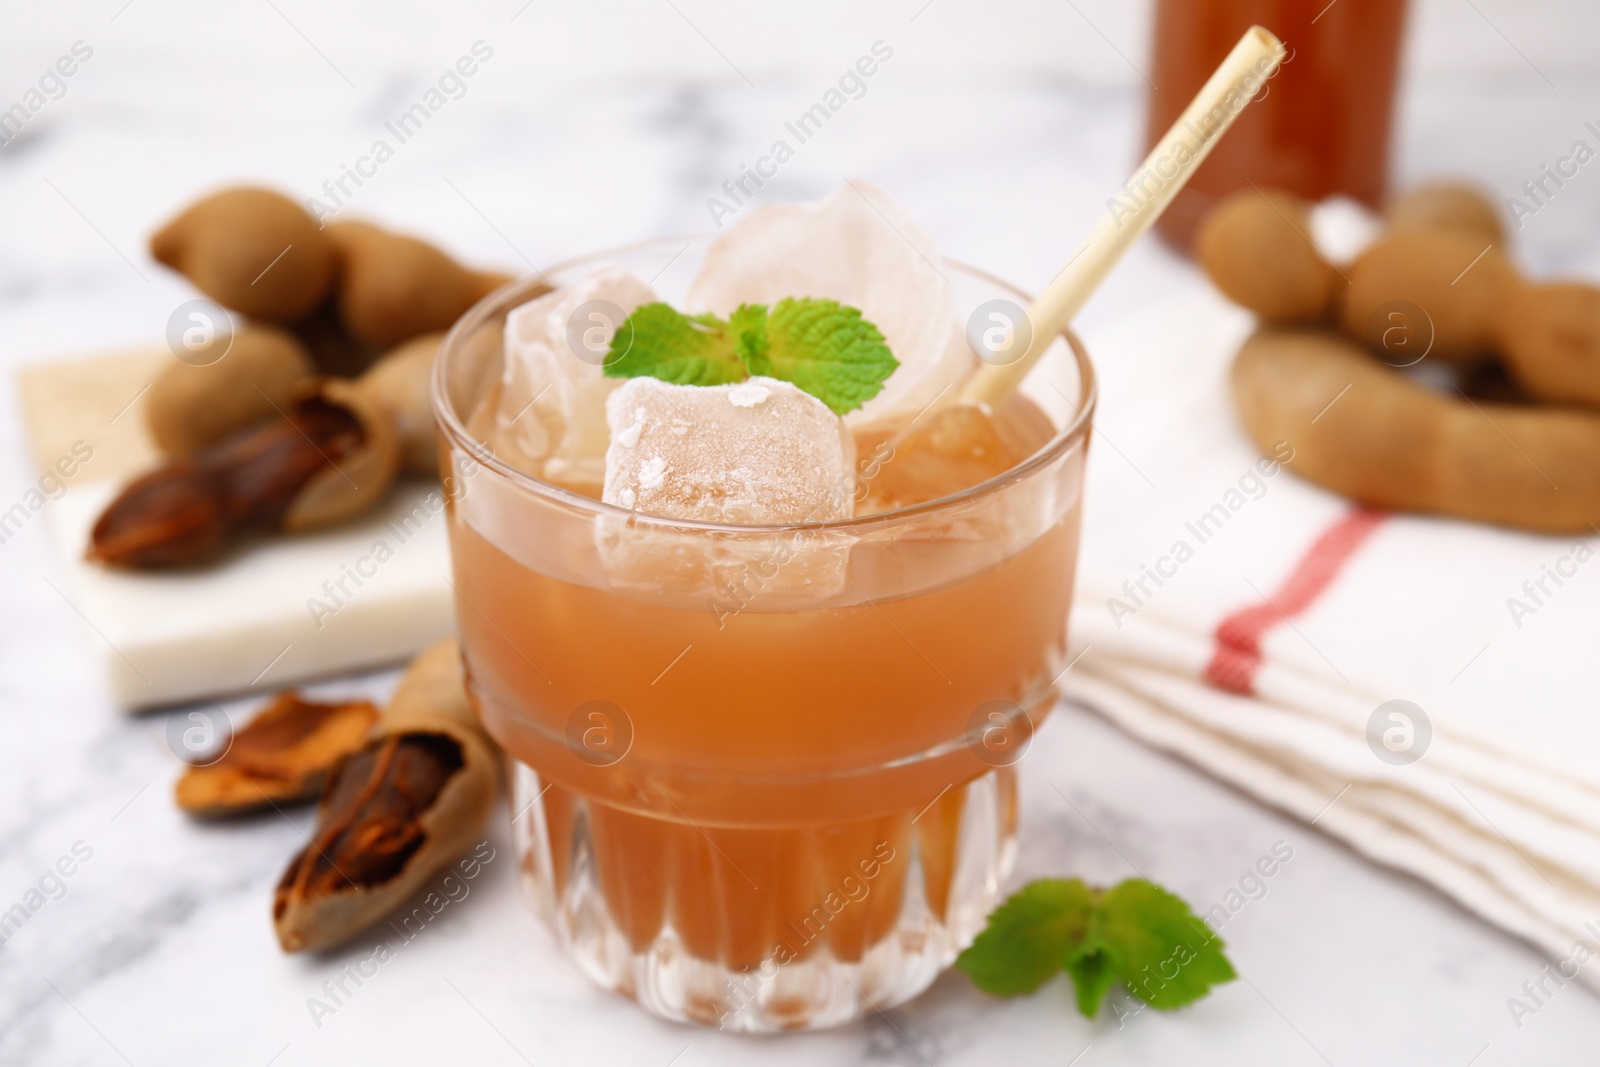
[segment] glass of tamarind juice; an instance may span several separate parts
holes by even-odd
[[[856,435],[853,518],[748,527],[654,517],[601,502],[595,489],[532,478],[495,453],[474,415],[496,402],[508,312],[607,263],[658,281],[661,300],[673,301],[670,278],[693,270],[706,245],[676,239],[582,258],[490,295],[458,322],[439,352],[433,388],[443,460],[453,472],[448,513],[457,616],[470,693],[484,723],[508,755],[514,837],[524,885],[582,971],[661,1017],[759,1033],[830,1026],[906,1000],[926,988],[982,926],[1014,859],[1018,813],[1015,769],[1063,674],[1094,386],[1089,360],[1075,337],[1064,333],[991,423],[928,417],[933,441],[900,424]],[[980,271],[950,264],[960,317],[995,299],[1026,307],[1026,296]],[[897,481],[914,473],[918,493]]]

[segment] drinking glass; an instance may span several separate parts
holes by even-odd
[[[1025,382],[1018,405],[1040,445],[1002,476],[929,503],[833,522],[738,526],[639,515],[517,471],[468,428],[501,381],[505,315],[550,284],[563,285],[606,263],[625,266],[677,307],[707,248],[704,237],[651,242],[576,259],[489,295],[454,327],[436,359],[434,396],[446,482],[456,612],[470,694],[485,725],[507,753],[516,859],[529,894],[582,972],[664,1018],[757,1033],[831,1026],[904,1001],[926,988],[982,926],[1014,861],[1018,815],[1015,765],[1054,700],[1065,657],[1094,384],[1084,347],[1069,333],[1059,338]],[[981,330],[998,308],[1019,314],[1029,298],[988,273],[948,263],[960,315]],[[895,463],[895,440],[880,435],[859,464]]]

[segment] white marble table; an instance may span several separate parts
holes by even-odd
[[[11,906],[78,842],[93,853],[0,952],[0,1062],[37,1064],[612,1063],[653,1067],[764,1063],[1045,1064],[1481,1064],[1549,1062],[1600,1043],[1600,1002],[1571,985],[1517,1027],[1504,1006],[1546,962],[1414,882],[1373,867],[1333,842],[1131,742],[1082,709],[1062,708],[1022,764],[1026,807],[1019,878],[1068,872],[1107,882],[1142,870],[1206,909],[1281,840],[1294,857],[1222,931],[1243,979],[1182,1014],[1079,1019],[1060,980],[1027,1001],[992,1002],[951,974],[915,1003],[832,1033],[775,1040],[744,1039],[662,1024],[582,981],[519,899],[500,816],[491,836],[500,856],[459,902],[319,1027],[306,1002],[372,941],[327,959],[283,958],[267,921],[272,883],[312,822],[309,811],[208,827],[184,819],[168,800],[176,766],[163,741],[164,715],[122,718],[87,665],[94,636],[48,583],[55,570],[36,519],[0,549],[0,879],[0,909]],[[11,370],[30,361],[155,339],[187,288],[146,258],[142,238],[173,209],[210,184],[248,177],[310,196],[479,35],[497,49],[471,86],[357,193],[350,209],[431,235],[465,258],[515,269],[626,240],[708,227],[705,201],[827,85],[797,73],[746,85],[708,54],[703,76],[542,82],[527,69],[534,51],[503,11],[482,13],[482,31],[437,43],[438,61],[380,74],[356,60],[350,85],[314,58],[278,73],[210,51],[192,72],[118,55],[121,20],[149,19],[183,33],[182,19],[150,6],[53,23],[24,68],[8,61],[5,106],[26,84],[10,77],[91,36],[97,54],[0,159],[0,508],[19,498],[35,477],[25,459]],[[816,197],[850,174],[881,181],[923,218],[948,252],[1030,284],[1047,276],[1134,156],[1138,93],[1058,78],[935,77],[909,61],[903,78],[892,64],[763,190],[763,198]],[[1400,166],[1404,176],[1469,170],[1505,196],[1585,133],[1600,83],[1563,74],[1559,91],[1531,76],[1427,81],[1406,96]],[[1599,274],[1600,171],[1580,176],[1519,235],[1524,260],[1543,269]],[[1092,351],[1096,330],[1136,312],[1149,295],[1200,284],[1189,267],[1147,243],[1081,319]],[[384,692],[388,674],[327,682],[323,691]],[[279,50],[302,47],[268,14]],[[842,64],[871,42],[834,44]],[[1132,435],[1138,414],[1103,414]]]

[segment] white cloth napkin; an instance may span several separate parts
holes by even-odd
[[[1090,342],[1102,389],[1086,497],[1085,533],[1072,626],[1075,662],[1063,681],[1067,693],[1143,739],[1340,838],[1374,860],[1411,873],[1490,921],[1540,947],[1570,976],[1600,990],[1600,886],[1600,723],[1596,663],[1600,650],[1600,538],[1544,537],[1443,519],[1366,513],[1263,459],[1236,422],[1226,376],[1234,351],[1254,326],[1250,316],[1205,293],[1155,310]],[[1404,722],[1385,707],[1369,740],[1373,712],[1394,699],[1414,703],[1409,747]]]

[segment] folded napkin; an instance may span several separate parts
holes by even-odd
[[[1228,396],[1227,368],[1254,321],[1210,293],[1196,293],[1090,339],[1102,390],[1086,495],[1085,529],[1072,627],[1075,662],[1062,682],[1067,693],[1142,739],[1341,839],[1372,859],[1412,874],[1551,955],[1568,975],[1600,990],[1600,884],[1600,725],[1595,666],[1600,627],[1600,538],[1544,537],[1449,520],[1366,511],[1293,475],[1291,439],[1264,456],[1240,429]]]

